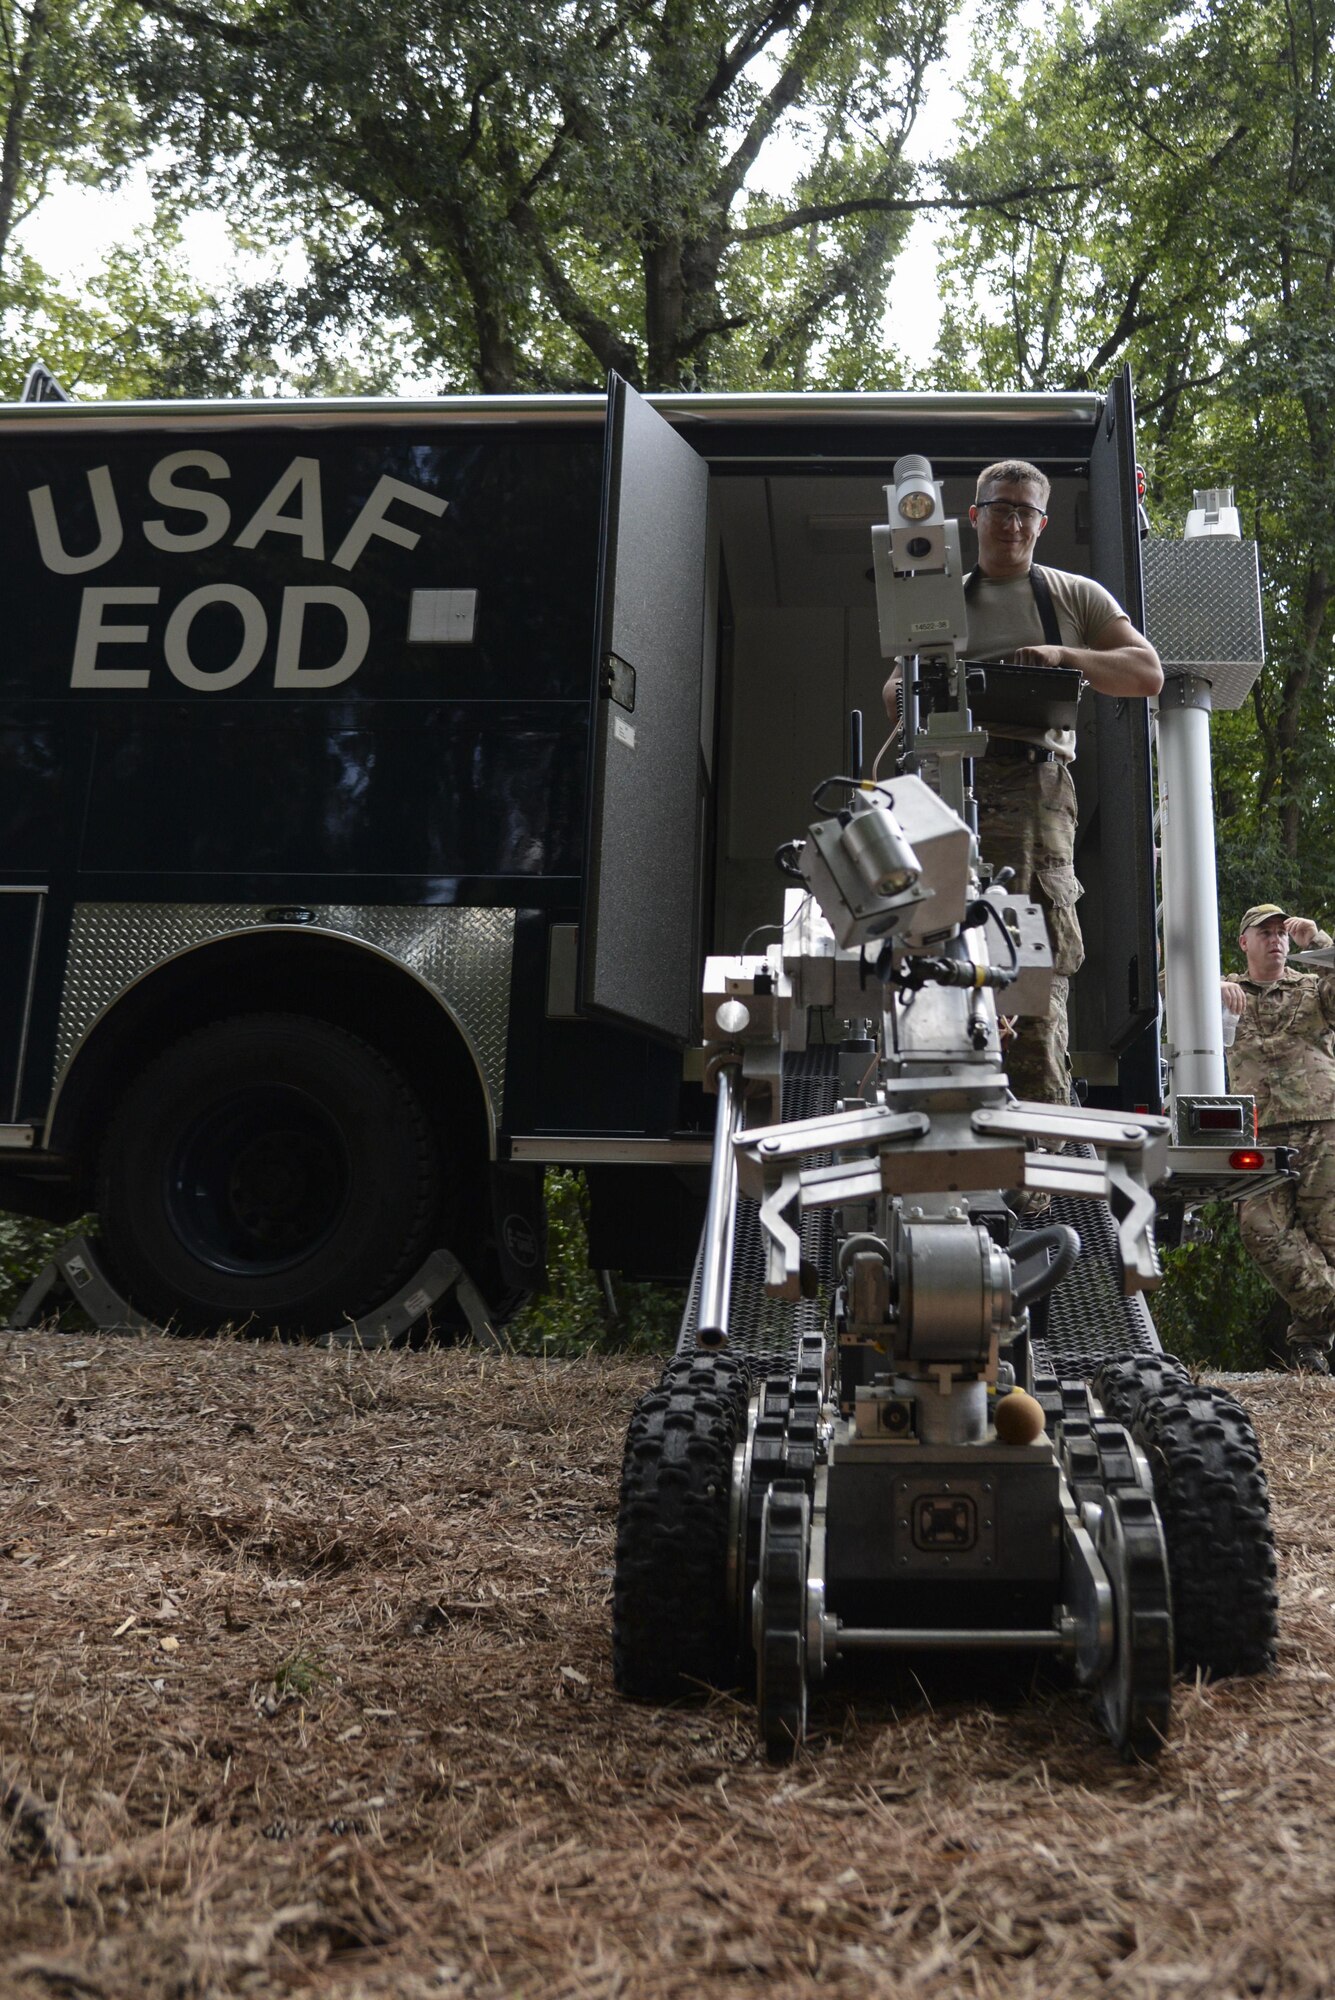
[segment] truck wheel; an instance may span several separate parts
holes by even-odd
[[[333,1024],[300,1015],[258,1014],[222,1020],[172,1045],[134,1080],[113,1115],[99,1167],[98,1208],[109,1260],[136,1307],[163,1324],[204,1331],[224,1324],[320,1335],[382,1304],[441,1240],[442,1175],[437,1146],[420,1104],[401,1074],[376,1049]]]
[[[730,1588],[729,1533],[734,1450],[745,1429],[744,1368],[729,1356],[668,1365],[663,1386],[644,1395],[636,1407],[627,1435],[621,1483],[613,1604],[613,1665],[616,1684],[624,1694],[663,1701],[700,1690],[702,1685],[729,1686],[737,1675],[738,1613]]]
[[[1167,1545],[1173,1609],[1175,1653],[1178,1673],[1219,1677],[1262,1672],[1274,1663],[1277,1634],[1276,1564],[1267,1486],[1255,1432],[1243,1408],[1223,1389],[1169,1382],[1157,1393],[1143,1393],[1131,1430],[1148,1458]]]

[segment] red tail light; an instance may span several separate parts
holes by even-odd
[[[1261,1169],[1265,1164],[1265,1153],[1260,1149],[1238,1149],[1229,1153],[1228,1160],[1231,1168],[1241,1171],[1252,1171]]]

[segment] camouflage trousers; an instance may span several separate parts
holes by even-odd
[[[1042,905],[1055,958],[1051,1009],[1046,1017],[1022,1020],[1004,1055],[1011,1088],[1018,1098],[1065,1105],[1070,1103],[1067,1009],[1069,979],[1083,963],[1084,949],[1075,907],[1082,890],[1073,868],[1077,797],[1068,768],[1060,762],[1041,763],[984,758],[974,765],[982,858],[995,869],[1009,867],[1015,871],[1014,889]]]
[[[1299,1178],[1241,1204],[1238,1225],[1245,1248],[1271,1285],[1294,1314],[1286,1335],[1290,1343],[1311,1341],[1328,1349],[1335,1334],[1335,1121],[1316,1121],[1263,1129],[1261,1136],[1265,1145],[1291,1145],[1300,1149]]]

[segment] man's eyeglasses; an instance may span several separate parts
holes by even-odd
[[[1012,519],[1017,520],[1022,526],[1031,527],[1045,519],[1042,509],[1031,504],[1010,502],[1005,500],[994,499],[976,502],[978,512],[989,511],[997,523],[1004,523]]]

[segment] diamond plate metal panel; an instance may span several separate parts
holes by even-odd
[[[486,1087],[493,1135],[502,1113],[515,912],[511,909],[310,905],[315,922],[300,927],[300,935],[333,935],[371,946],[415,975],[446,1004],[461,1024]],[[265,906],[90,903],[75,906],[57,1036],[55,1079],[57,1086],[88,1030],[109,1005],[149,971],[184,952],[248,930],[280,930],[290,938],[296,927],[266,922]]]
[[[1265,662],[1257,549],[1255,542],[1208,536],[1184,540],[1150,537],[1142,543],[1147,633],[1160,654],[1166,676],[1193,673],[1211,681],[1215,710],[1237,709],[1245,699]]]

